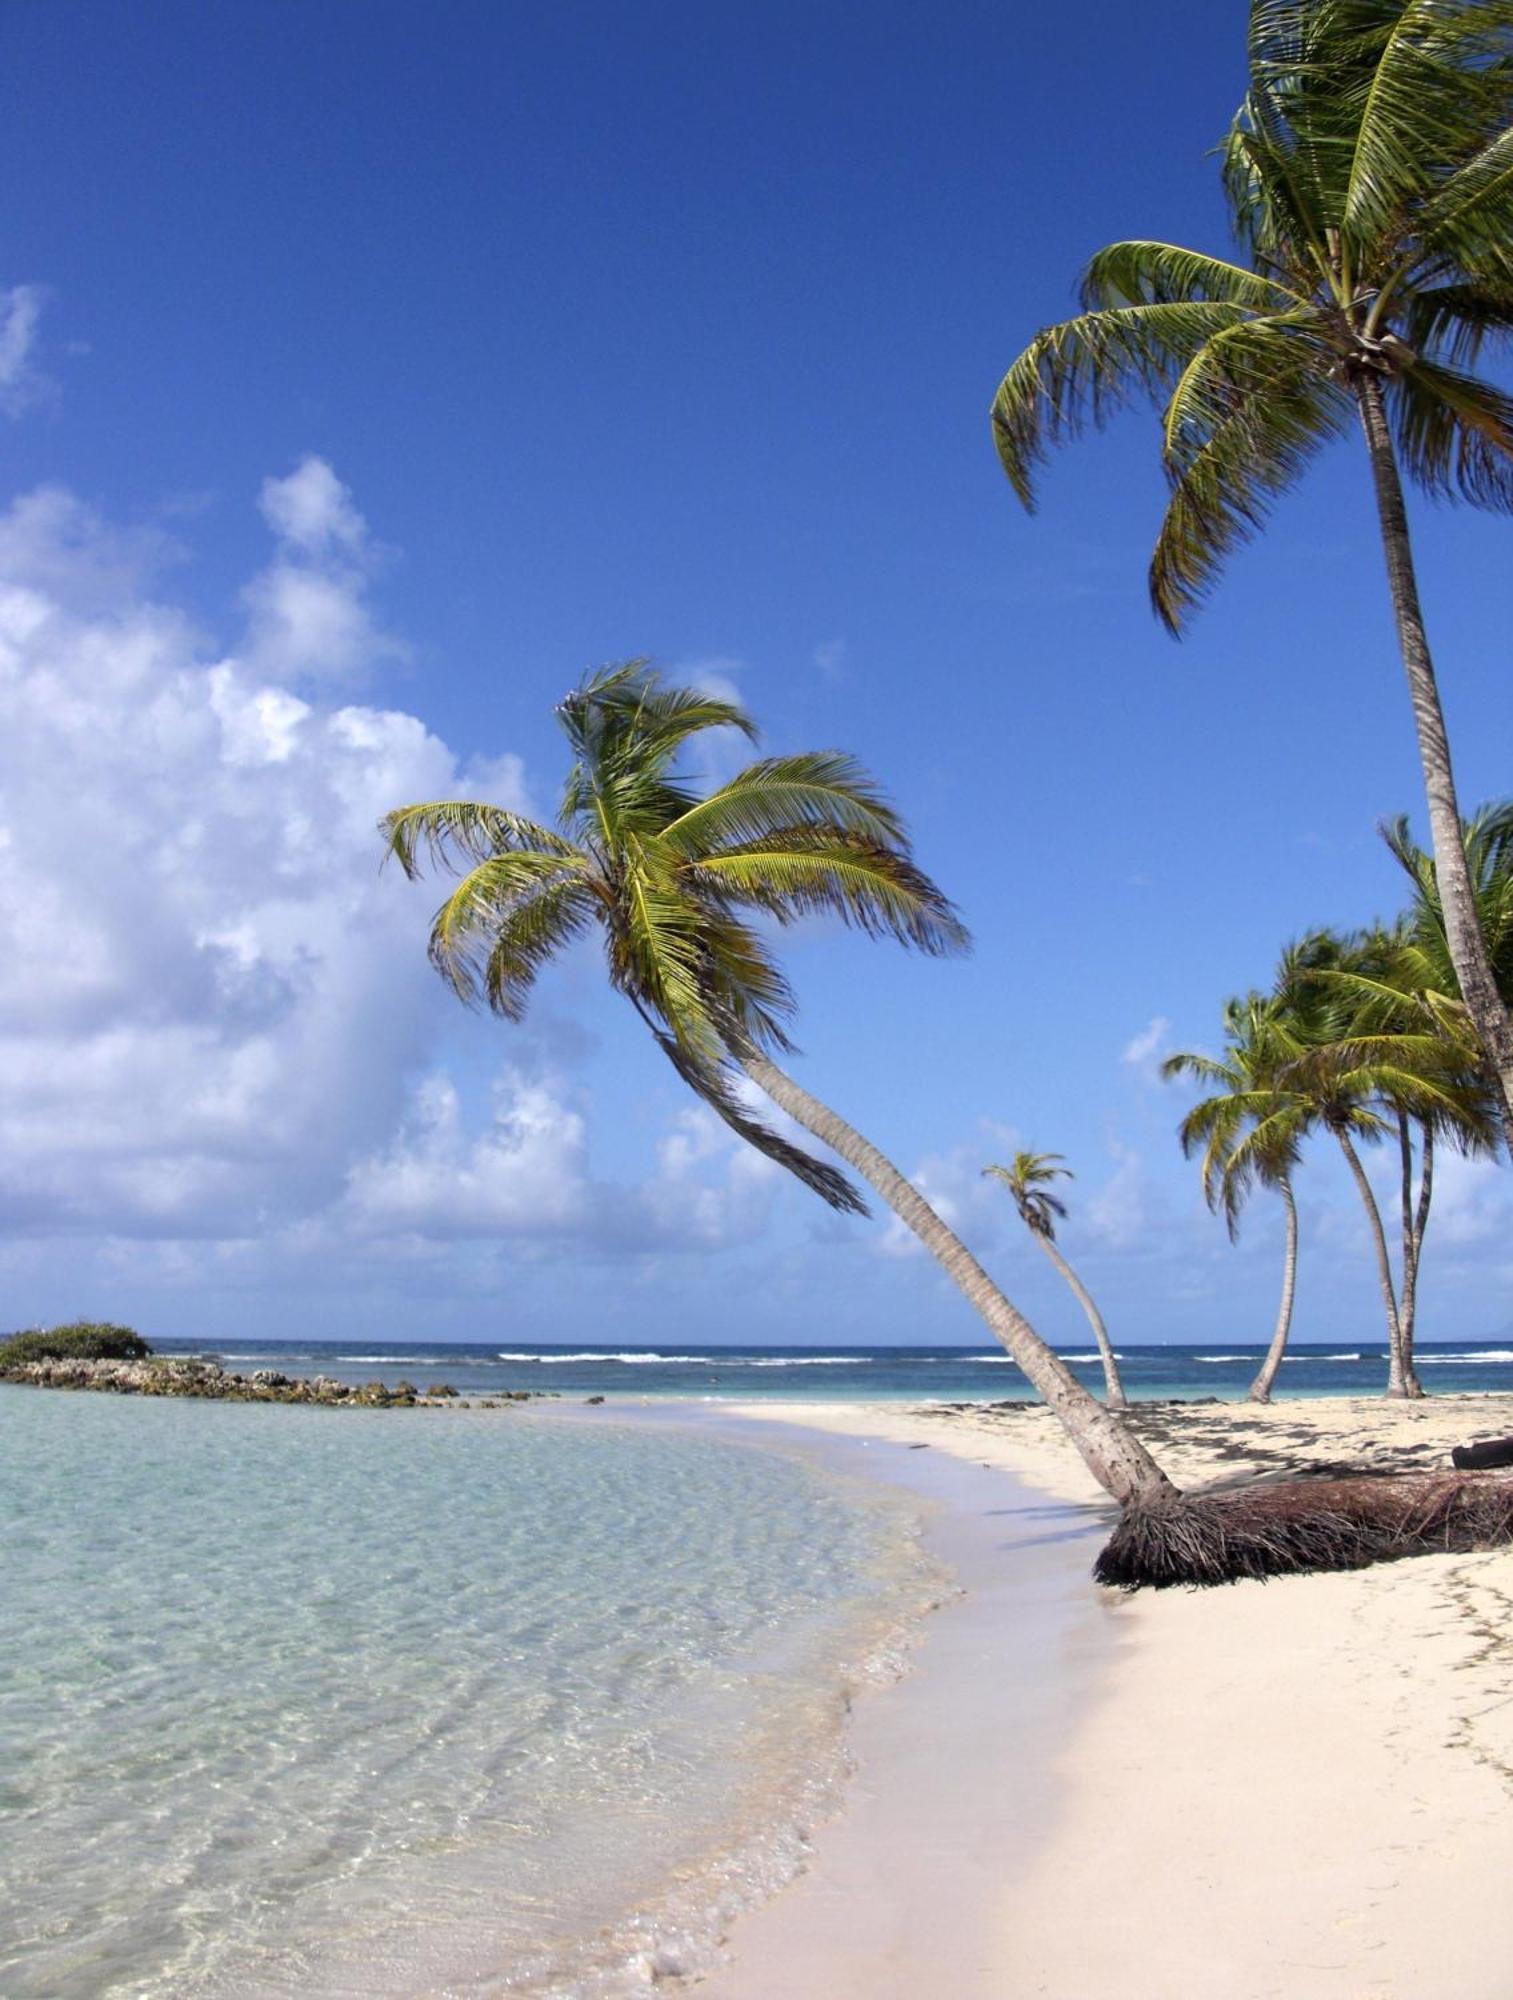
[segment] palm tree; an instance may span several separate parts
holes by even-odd
[[[1284,1002],[1253,992],[1244,999],[1230,999],[1224,1009],[1225,1054],[1217,1060],[1198,1053],[1177,1053],[1162,1063],[1162,1076],[1190,1078],[1215,1089],[1188,1113],[1178,1130],[1185,1155],[1201,1148],[1202,1187],[1209,1208],[1223,1213],[1231,1240],[1237,1237],[1241,1210],[1256,1185],[1276,1190],[1283,1202],[1286,1222],[1282,1288],[1274,1330],[1266,1355],[1248,1393],[1250,1400],[1269,1403],[1288,1341],[1294,1304],[1298,1253],[1298,1217],[1292,1185],[1302,1141],[1318,1116],[1314,1102],[1284,1080],[1294,1047],[1285,1033]]]
[[[1057,1154],[1037,1154],[1024,1150],[1017,1152],[1011,1166],[990,1165],[982,1171],[1006,1187],[1031,1234],[1077,1298],[1092,1329],[1103,1368],[1107,1403],[1114,1408],[1128,1407],[1117,1361],[1102,1316],[1088,1291],[1055,1243],[1055,1223],[1067,1215],[1066,1205],[1049,1190],[1058,1178],[1075,1178],[1070,1169],[1060,1164],[1064,1156]]]
[[[1171,494],[1149,573],[1154,606],[1173,633],[1209,587],[1226,556],[1251,535],[1321,446],[1359,422],[1369,458],[1396,626],[1418,739],[1448,944],[1466,1005],[1497,1080],[1504,1131],[1513,1144],[1513,1027],[1494,975],[1460,841],[1460,817],[1445,723],[1419,599],[1402,476],[1430,495],[1513,509],[1513,400],[1474,370],[1482,351],[1513,337],[1513,0],[1251,0],[1248,49],[1250,86],[1221,151],[1237,261],[1154,241],[1119,242],[1097,253],[1083,276],[1081,316],[1041,331],[1005,375],[992,408],[998,454],[1021,501],[1032,506],[1034,470],[1052,445],[1138,396],[1163,406],[1163,460]]]
[[[1321,1046],[1310,1062],[1374,1073],[1380,1106],[1398,1132],[1401,1241],[1397,1344],[1391,1359],[1389,1394],[1423,1395],[1414,1360],[1417,1288],[1432,1199],[1436,1143],[1448,1143],[1464,1154],[1490,1153],[1496,1150],[1495,1089],[1465,1009],[1458,996],[1442,933],[1412,917],[1389,928],[1379,927],[1346,940],[1315,940],[1313,969],[1304,975],[1327,996],[1317,1024]],[[1412,847],[1400,821],[1387,834],[1404,865],[1413,856],[1432,882],[1432,863]]]
[[[1435,1137],[1446,1137],[1463,1150],[1489,1146],[1497,1128],[1487,1105],[1487,1089],[1472,1060],[1469,1044],[1409,1023],[1393,1028],[1392,1009],[1401,1017],[1413,1003],[1399,959],[1401,935],[1379,929],[1346,938],[1319,931],[1285,954],[1277,985],[1296,1015],[1295,1057],[1284,1073],[1291,1086],[1316,1102],[1319,1122],[1338,1139],[1369,1217],[1388,1326],[1389,1396],[1416,1398],[1424,1394],[1414,1363],[1412,1344],[1417,1279],[1431,1193]],[[1402,1288],[1394,1286],[1381,1213],[1353,1140],[1377,1141],[1395,1129],[1399,1144],[1402,1224]],[[1413,1130],[1421,1134],[1419,1195],[1413,1198]]]
[[[738,1133],[840,1211],[866,1212],[854,1183],[765,1124],[738,1092],[742,1076],[861,1175],[935,1257],[1062,1421],[1093,1475],[1121,1504],[1165,1502],[1175,1490],[1121,1416],[1099,1404],[998,1289],[954,1233],[882,1153],[780,1068],[794,996],[771,950],[770,930],[818,913],[935,956],[965,951],[969,937],[947,898],[915,862],[901,819],[868,775],[848,755],[827,751],[758,759],[702,797],[677,767],[683,749],[700,732],[723,727],[755,738],[754,723],[738,704],[693,688],[672,686],[640,660],[588,677],[556,710],[573,755],[557,831],[503,808],[461,799],[403,806],[383,822],[388,850],[412,878],[428,859],[462,878],[434,917],[431,961],[460,997],[519,1021],[541,968],[580,936],[598,929],[611,985],[629,1001],[682,1079]]]

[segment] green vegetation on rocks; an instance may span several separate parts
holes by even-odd
[[[143,1360],[151,1354],[150,1344],[131,1328],[112,1323],[79,1321],[50,1329],[25,1329],[0,1342],[0,1374],[19,1364],[51,1360]]]

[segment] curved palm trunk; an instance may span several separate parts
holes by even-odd
[[[1295,1200],[1288,1179],[1285,1175],[1277,1182],[1286,1209],[1286,1235],[1282,1292],[1274,1333],[1262,1366],[1248,1392],[1249,1400],[1269,1404],[1288,1340],[1294,1300],[1298,1245],[1298,1226]]]
[[[1399,1352],[1393,1371],[1399,1385],[1395,1390],[1390,1379],[1389,1392],[1422,1398],[1426,1393],[1416,1371],[1414,1355],[1414,1332],[1416,1316],[1416,1294],[1423,1240],[1432,1196],[1433,1176],[1433,1128],[1423,1126],[1417,1201],[1413,1200],[1413,1167],[1410,1125],[1406,1114],[1399,1114],[1399,1135],[1402,1164],[1401,1196],[1403,1239],[1401,1296],[1399,1306]]]
[[[755,1048],[747,1047],[732,1051],[741,1067],[775,1104],[856,1170],[939,1262],[1063,1424],[1092,1475],[1121,1505],[1158,1503],[1176,1496],[1176,1490],[1131,1430],[1126,1419],[1097,1402],[1001,1292],[953,1232],[879,1150]]]
[[[1117,1363],[1102,1317],[1095,1303],[1071,1266],[1060,1252],[1052,1238],[1036,1228],[1031,1232],[1074,1294],[1086,1315],[1095,1338],[1103,1368],[1107,1401],[1110,1407],[1122,1409],[1129,1407]]]
[[[1403,493],[1379,378],[1364,372],[1356,379],[1355,390],[1369,452],[1401,655],[1408,681],[1425,784],[1438,887],[1450,954],[1465,1004],[1499,1088],[1504,1135],[1513,1151],[1513,1024],[1500,996],[1487,951],[1465,855],[1461,819],[1439,691],[1421,611]]]
[[[1387,1321],[1389,1357],[1389,1379],[1387,1392],[1388,1396],[1409,1396],[1413,1392],[1403,1385],[1401,1374],[1400,1322],[1387,1242],[1379,1208],[1357,1151],[1346,1133],[1340,1130],[1336,1135],[1346,1158],[1366,1209],[1373,1236],[1379,1279]]]

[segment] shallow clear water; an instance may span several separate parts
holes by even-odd
[[[791,1868],[803,1819],[826,1803],[845,1688],[884,1655],[937,1585],[907,1509],[778,1452],[654,1429],[566,1422],[529,1412],[329,1411],[123,1399],[0,1387],[0,1533],[4,1533],[6,1646],[0,1660],[0,1990],[11,2000],[339,1994],[618,1994],[645,1990],[654,1972],[696,1962],[727,1915]]]
[[[230,1368],[273,1366],[294,1374],[326,1373],[345,1381],[411,1376],[419,1387],[443,1380],[472,1395],[521,1388],[580,1397],[589,1394],[754,1399],[936,1400],[1029,1397],[1034,1393],[1020,1370],[1001,1350],[956,1348],[722,1347],[680,1343],[658,1348],[512,1342],[449,1344],[232,1340],[220,1352]],[[1258,1368],[1265,1346],[1216,1337],[1196,1344],[1122,1345],[1119,1350],[1126,1389],[1133,1397],[1243,1397]],[[1385,1389],[1387,1354],[1380,1340],[1356,1339],[1327,1344],[1295,1344],[1285,1359],[1278,1390],[1282,1396],[1370,1395]],[[1491,1337],[1451,1343],[1418,1343],[1417,1356],[1427,1387],[1458,1391],[1513,1390],[1513,1344]],[[1098,1356],[1084,1345],[1063,1351],[1081,1377],[1095,1389],[1102,1384]],[[214,1344],[163,1340],[164,1352],[200,1351]]]

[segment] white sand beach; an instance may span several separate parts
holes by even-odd
[[[713,2000],[806,2000],[864,1994],[871,2000],[1079,2000],[1114,1992],[1131,2000],[1491,2000],[1513,1992],[1513,1622],[1513,1553],[1419,1558],[1367,1571],[1117,1599],[1086,1584],[1088,1654],[1047,1753],[1054,1772],[1049,1823],[1016,1829],[1008,1811],[995,1845],[943,1891],[931,1843],[951,1845],[950,1788],[965,1747],[973,1753],[972,1795],[1024,1796],[1013,1728],[964,1746],[951,1735],[952,1672],[923,1650],[911,1693],[861,1707],[852,1808],[818,1833],[809,1874],[733,1934],[734,1965],[705,1985]],[[1402,1405],[1369,1398],[1152,1408],[1140,1420],[1178,1482],[1191,1486],[1276,1475],[1292,1464],[1442,1464],[1450,1444],[1513,1431],[1513,1396],[1473,1396]],[[1037,1407],[903,1408],[875,1404],[744,1405],[740,1414],[897,1447],[921,1446],[1031,1483],[1050,1499],[1102,1514],[1102,1500],[1047,1412]],[[986,1897],[991,1948],[959,1949],[963,1895]],[[1004,1674],[1013,1674],[1013,1620],[996,1625]],[[1066,1554],[1085,1568],[1096,1542],[1073,1539]],[[997,1670],[980,1648],[974,1671]]]

